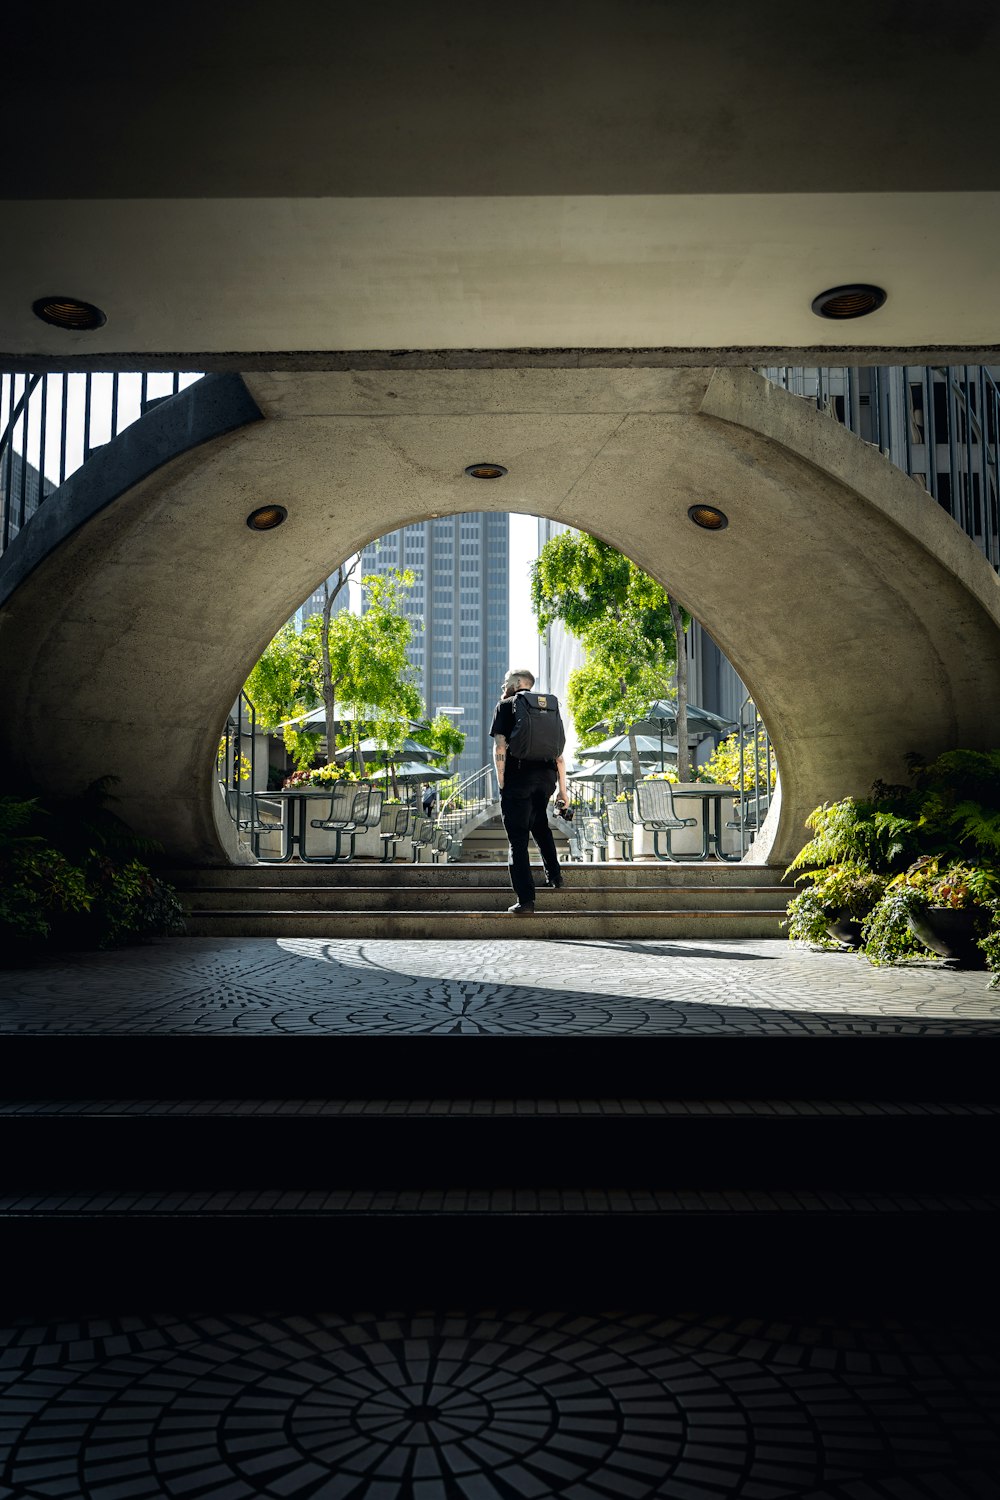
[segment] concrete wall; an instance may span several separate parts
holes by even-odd
[[[122,811],[136,827],[161,839],[175,859],[226,859],[213,804],[213,759],[224,717],[255,658],[294,607],[343,555],[410,521],[479,507],[546,515],[603,536],[665,585],[702,620],[750,689],[769,727],[783,773],[782,806],[770,829],[769,859],[783,865],[801,844],[805,814],[819,801],[866,790],[875,776],[902,779],[905,752],[1000,744],[1000,582],[973,545],[913,481],[813,407],[746,370],[536,370],[273,374],[246,379],[261,420],[186,452],[93,514],[40,559],[0,607],[3,699],[12,712],[0,727],[0,749],[12,766],[69,789],[108,771],[121,775]],[[275,499],[288,507],[288,521],[274,533],[254,534],[244,522],[251,509]],[[699,500],[723,507],[729,528],[713,535],[690,524],[686,509]],[[462,474],[465,464],[486,459],[508,467],[506,479],[479,485]]]

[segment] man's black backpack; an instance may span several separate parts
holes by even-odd
[[[536,761],[554,760],[562,755],[565,743],[565,733],[560,714],[558,701],[553,695],[521,690],[512,696],[511,702],[514,716],[514,725],[509,738],[508,753],[519,760]]]

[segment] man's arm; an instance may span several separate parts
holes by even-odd
[[[561,802],[568,805],[570,801],[567,785],[564,756],[560,755],[556,760],[556,765],[558,780],[558,797]]]
[[[494,736],[493,757],[499,789],[503,790],[504,782],[507,741],[503,735],[498,734]]]

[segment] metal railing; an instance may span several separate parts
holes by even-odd
[[[455,790],[442,804],[435,820],[435,826],[445,830],[452,838],[464,826],[499,801],[494,766],[488,763],[461,782]]]
[[[6,549],[40,505],[101,447],[159,403],[201,378],[199,373],[92,373],[2,374],[0,384],[0,552]]]
[[[986,366],[769,367],[761,372],[776,384],[813,402],[865,441],[874,445],[894,464],[922,484],[979,547],[993,567],[1000,572],[1000,389]]]
[[[226,721],[218,753],[218,778],[224,790],[227,809],[239,831],[253,832],[252,824],[257,822],[254,806],[254,794],[256,790],[256,709],[242,689]]]
[[[739,723],[739,798],[735,815],[739,831],[741,857],[745,857],[759,832],[772,800],[772,782],[777,776],[777,765],[768,733],[753,701],[748,697],[742,705]]]

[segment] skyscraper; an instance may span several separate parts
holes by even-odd
[[[443,707],[462,708],[454,723],[466,734],[466,746],[455,765],[461,776],[470,775],[491,759],[489,729],[502,678],[508,666],[508,515],[472,512],[415,523],[383,537],[363,549],[361,574],[384,574],[395,568],[411,570],[415,580],[403,607],[414,628],[409,655],[430,717]]]

